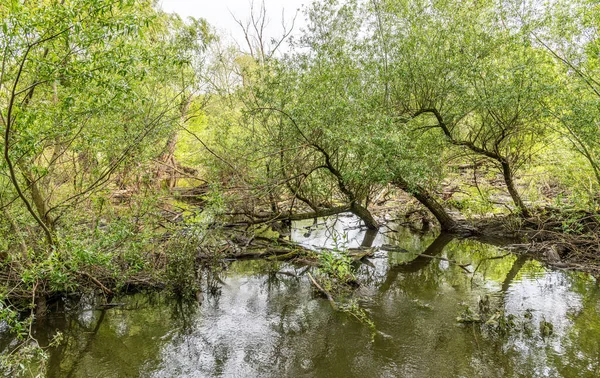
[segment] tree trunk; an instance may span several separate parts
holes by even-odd
[[[431,195],[430,195],[426,189],[416,185],[412,190],[406,181],[401,177],[395,179],[393,183],[401,189],[414,197],[432,213],[439,223],[442,231],[453,231],[456,229],[457,225],[456,221],[451,217],[438,201]]]
[[[23,169],[23,175],[30,189],[33,202],[39,217],[44,223],[48,228],[49,230],[54,231],[55,225],[54,219],[49,215],[49,209],[48,204],[38,182],[33,175],[29,170]]]
[[[527,218],[531,217],[531,213],[522,200],[515,186],[511,169],[509,163],[505,160],[500,162],[501,164],[504,180],[510,195],[515,205],[519,211],[521,216]]]
[[[256,223],[262,223],[267,219],[271,221],[280,220],[286,220],[293,221],[317,218],[332,216],[348,212],[350,212],[359,217],[365,224],[369,230],[379,230],[379,225],[370,212],[364,207],[360,205],[354,204],[349,206],[349,205],[330,208],[317,209],[316,211],[305,213],[296,214],[289,212],[278,213],[279,215],[270,214],[262,215],[255,214],[251,217],[258,219]]]
[[[379,230],[379,225],[372,215],[368,209],[354,202],[350,207],[350,211],[361,219],[369,230]]]
[[[496,141],[494,150],[490,150],[475,145],[473,141],[465,140],[456,140],[450,129],[444,121],[442,116],[437,109],[427,109],[422,111],[419,113],[430,112],[435,115],[439,126],[452,144],[465,147],[478,154],[494,160],[500,163],[502,168],[505,183],[516,207],[519,209],[521,216],[527,218],[531,216],[531,214],[523,202],[517,191],[513,181],[513,177],[508,160],[503,156],[498,153],[498,146],[504,136]]]
[[[161,159],[164,165],[167,176],[164,182],[166,187],[170,189],[174,188],[177,184],[177,178],[175,154],[176,147],[178,140],[178,133],[175,131],[170,137],[165,148],[165,152]]]
[[[2,206],[2,213],[5,219],[7,219],[14,234],[18,241],[21,250],[21,254],[24,261],[28,259],[28,248],[26,243],[21,232],[20,228],[16,222],[7,210]]]

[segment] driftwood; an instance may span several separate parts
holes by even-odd
[[[241,259],[263,258],[265,257],[271,260],[282,260],[291,259],[300,255],[306,251],[301,249],[295,250],[290,250],[289,248],[281,247],[268,247],[266,248],[257,248],[247,249],[236,254],[226,257],[230,258]]]
[[[350,257],[355,261],[357,261],[361,260],[366,257],[372,257],[374,254],[375,248],[357,248],[355,249],[348,249],[347,254]]]
[[[231,215],[237,215],[245,217],[249,219],[237,222],[226,225],[226,227],[235,227],[247,225],[255,225],[268,223],[278,221],[296,221],[319,218],[337,215],[351,211],[350,210],[350,206],[340,206],[338,207],[326,208],[316,211],[301,213],[295,213],[290,211],[286,211],[277,213],[268,212],[260,213],[246,213],[228,214]]]

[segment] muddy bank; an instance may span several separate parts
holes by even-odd
[[[479,231],[477,239],[491,244],[500,245],[504,244],[506,248],[518,253],[530,255],[556,268],[563,269],[570,269],[600,274],[600,216],[582,211],[567,213],[552,209],[538,212],[535,217],[524,219],[510,216],[481,220],[473,224]]]

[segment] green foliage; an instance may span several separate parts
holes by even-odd
[[[341,311],[348,314],[358,320],[362,324],[368,328],[371,333],[371,341],[374,341],[377,334],[377,330],[375,324],[366,311],[362,308],[361,308],[356,299],[353,299],[348,302],[343,304],[340,308]]]
[[[134,276],[159,277],[176,293],[189,298],[199,291],[199,252],[215,267],[221,255],[201,249],[216,239],[225,214],[263,215],[266,209],[278,215],[299,210],[368,209],[382,188],[393,183],[423,202],[424,195],[437,204],[444,180],[452,180],[461,190],[446,203],[469,217],[509,212],[528,216],[527,210],[552,205],[562,210],[558,231],[575,235],[586,231],[576,210],[598,213],[600,202],[600,10],[596,0],[579,0],[529,4],[519,1],[317,0],[306,9],[307,26],[284,54],[247,54],[224,44],[203,19],[185,21],[155,9],[151,0],[8,1],[0,7],[0,210],[0,251],[4,253],[2,269],[16,274],[20,291],[31,293],[39,283],[48,293],[83,291],[86,273],[119,290]],[[337,295],[349,293],[357,277],[344,245],[319,255],[319,277],[324,289]],[[208,188],[201,208],[184,203],[185,197],[171,196],[159,182],[159,163],[184,176],[178,186]],[[0,288],[0,317],[23,339],[32,320],[21,321],[8,297],[18,285],[11,281]],[[483,160],[489,171],[474,174],[476,182],[451,170],[447,165]],[[374,330],[366,313],[352,300],[343,309]],[[483,271],[496,277],[498,272],[486,270],[485,253],[462,245],[481,261]],[[486,318],[505,329],[510,320],[487,314]],[[495,199],[505,190],[513,198],[513,207]],[[526,221],[510,217],[508,229],[518,230]],[[465,309],[464,321],[478,321],[476,312]],[[179,206],[182,213],[166,219],[161,214]],[[156,246],[167,239],[163,252]]]
[[[354,280],[356,280],[352,270],[352,259],[343,251],[332,251],[324,250],[319,255],[319,271],[328,278],[332,282],[328,285],[331,289],[336,284],[342,285]]]
[[[538,17],[531,17],[524,19],[532,30],[535,38],[555,61],[558,68],[555,80],[557,84],[556,95],[546,103],[549,112],[560,122],[559,131],[569,140],[574,150],[587,160],[588,166],[595,178],[596,184],[600,186],[600,120],[600,66],[598,56],[600,45],[600,31],[598,27],[598,16],[599,6],[596,1],[584,0],[575,1],[558,1],[545,7]]]
[[[59,220],[67,217],[74,207],[89,200],[92,195],[115,183],[121,190],[132,181],[148,184],[149,178],[139,168],[161,153],[162,142],[171,136],[181,116],[181,105],[192,90],[199,90],[193,77],[202,66],[202,54],[212,38],[208,25],[202,20],[193,20],[187,23],[156,11],[151,1],[68,0],[58,3],[43,1],[34,3],[14,1],[0,9],[3,25],[0,103],[4,136],[1,146],[4,152],[0,167],[3,174],[0,207],[11,206],[13,212],[27,214],[45,231],[48,244],[55,244],[54,236]]]
[[[199,267],[196,261],[198,254],[198,245],[203,242],[194,237],[191,237],[187,236],[177,238],[170,242],[166,249],[168,257],[167,267],[165,273],[166,282],[168,282],[171,291],[183,298],[194,298],[199,289],[198,271]]]
[[[205,208],[187,219],[184,227],[174,230],[178,235],[171,236],[165,247],[165,252],[167,260],[166,268],[164,273],[165,279],[171,291],[182,298],[195,298],[200,289],[200,270],[199,255],[206,251],[215,253],[211,256],[204,256],[204,258],[213,258],[207,262],[213,264],[212,268],[216,268],[221,257],[214,251],[204,247],[219,236],[210,232],[209,227],[213,227],[223,209],[223,200],[220,190],[214,189],[207,194]]]

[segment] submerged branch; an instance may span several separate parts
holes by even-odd
[[[337,311],[338,307],[333,298],[325,289],[323,289],[313,277],[310,273],[307,273],[308,276],[313,284],[320,292],[324,294],[330,303],[333,309]]]

